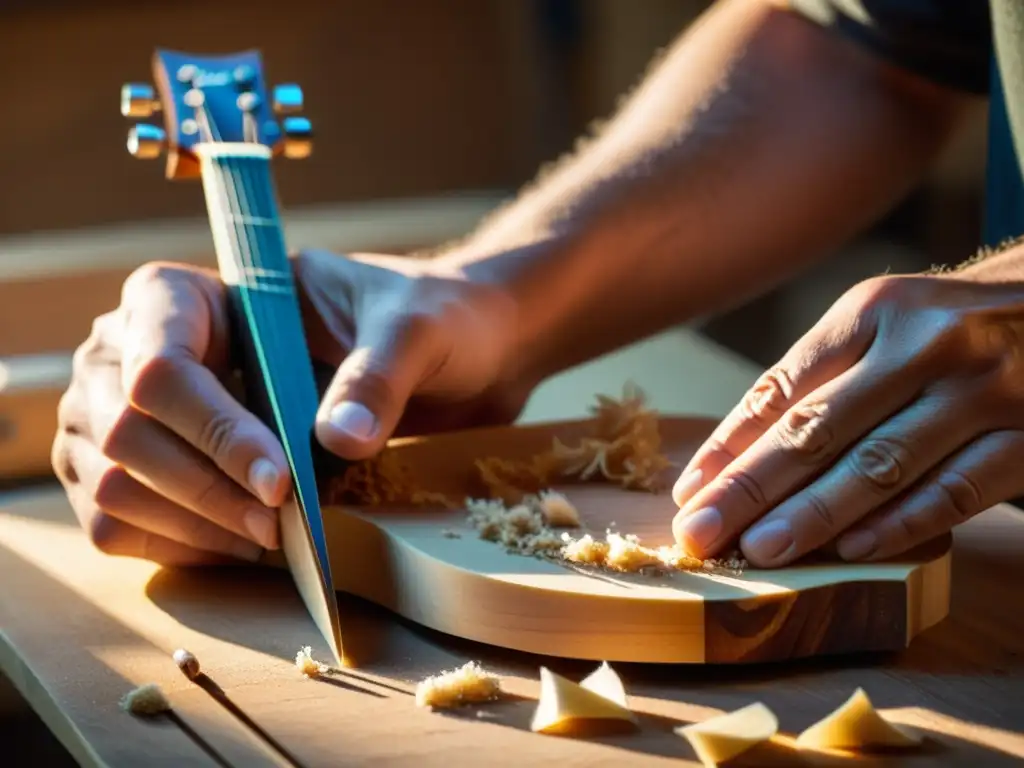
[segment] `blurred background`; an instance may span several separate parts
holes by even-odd
[[[202,193],[197,184],[164,182],[162,161],[146,163],[127,156],[124,140],[128,126],[118,111],[118,92],[123,81],[150,81],[150,56],[155,46],[214,53],[259,47],[271,82],[301,83],[316,137],[310,161],[278,164],[278,181],[287,219],[300,218],[319,233],[358,225],[363,217],[378,217],[372,245],[380,250],[434,245],[429,240],[457,235],[534,175],[539,166],[565,153],[593,120],[610,116],[619,97],[636,83],[656,52],[678,35],[710,4],[693,0],[321,0],[179,0],[171,4],[154,0],[4,0],[0,5],[0,96],[6,117],[0,129],[0,356],[68,353],[87,335],[90,319],[116,304],[121,280],[137,262],[210,249]],[[959,262],[976,249],[984,164],[985,116],[981,111],[920,189],[879,225],[799,279],[730,314],[703,322],[703,333],[763,367],[771,364],[848,287],[865,276]],[[0,680],[0,730],[27,747],[37,743],[54,766],[61,751],[10,694],[8,683]],[[31,437],[48,444],[53,434],[37,428]],[[53,412],[53,399],[40,401],[45,419]],[[431,217],[445,217],[447,225],[430,227]],[[190,231],[177,225],[182,219],[198,222]]]
[[[202,194],[195,184],[163,182],[162,162],[133,161],[124,150],[127,122],[117,111],[117,93],[124,80],[148,82],[151,51],[157,45],[203,53],[261,47],[270,82],[300,82],[317,136],[313,160],[278,164],[280,190],[286,208],[372,201],[471,196],[478,208],[515,192],[544,163],[557,158],[593,120],[610,116],[620,95],[636,83],[656,51],[684,30],[709,4],[695,0],[645,0],[641,7],[627,0],[293,0],[286,4],[264,0],[180,0],[175,3],[110,0],[6,0],[0,13],[0,94],[9,118],[0,123],[0,180],[0,238],[56,230],[86,233],[96,226],[204,215]],[[975,250],[984,163],[984,115],[982,111],[922,188],[874,231],[828,259],[820,268],[749,306],[706,323],[706,334],[767,366],[851,283],[886,270],[913,270],[961,260]],[[63,308],[65,313],[96,314],[117,298],[109,280]],[[66,344],[65,332],[43,338],[43,345]],[[0,310],[0,322],[15,322],[11,308]],[[39,323],[57,323],[59,318],[42,315]],[[0,338],[13,332],[0,324]],[[0,275],[5,254],[0,239]]]

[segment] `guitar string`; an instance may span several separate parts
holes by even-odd
[[[286,403],[310,400],[311,419],[315,417],[318,396],[308,353],[304,362],[294,359],[279,333],[278,323],[266,316],[269,310],[260,294],[283,294],[299,324],[297,333],[287,333],[300,348],[307,347],[301,331],[301,318],[280,227],[280,219],[276,212],[269,180],[265,179],[249,194],[247,178],[253,180],[252,163],[264,174],[269,171],[269,158],[208,157],[208,166],[213,172],[217,198],[224,203],[233,226],[228,227],[223,209],[220,216],[227,235],[234,229],[233,247],[236,268],[241,267],[239,291],[248,318],[260,331],[253,344],[265,372],[277,356],[283,365],[274,366],[274,375],[264,377],[268,382],[268,394],[296,481],[296,492],[304,508],[319,504],[311,452],[292,444],[293,432],[290,427],[294,410],[281,408]],[[274,244],[284,263],[275,265],[283,269],[268,269],[262,253],[260,234],[272,228],[280,241]],[[317,555],[326,577],[331,578],[321,517],[315,518],[321,522],[314,533]],[[270,209],[253,217],[257,189],[263,189]],[[259,286],[262,275],[285,277],[285,285]],[[307,373],[305,387],[289,374]],[[209,114],[212,129],[216,132],[216,123]]]
[[[257,270],[262,271],[267,268],[266,255],[272,259],[271,274],[285,279],[287,288],[262,297],[264,290],[259,287],[259,276],[254,276],[250,283],[254,288],[252,303],[257,314],[270,312],[271,302],[283,302],[284,313],[275,313],[274,321],[265,324],[270,350],[280,356],[280,379],[282,391],[275,393],[284,434],[288,436],[299,500],[308,512],[319,505],[310,443],[290,443],[302,431],[309,440],[318,400],[312,368],[302,329],[300,312],[291,277],[280,225],[275,226],[243,220],[242,229],[250,240],[243,254]],[[247,213],[257,213],[261,221],[280,222],[269,176],[269,158],[238,157],[227,160],[232,169],[230,177],[230,193],[237,201],[237,208]],[[321,516],[313,515],[310,519],[317,522],[311,529],[317,556],[329,585],[331,574]]]
[[[221,228],[220,236],[215,238],[223,243],[226,238],[231,245],[234,270],[238,272],[242,260],[238,290],[250,329],[255,322],[251,307],[247,308],[251,302],[238,230],[238,225],[245,222],[231,220],[224,214],[232,209],[228,198],[228,187],[224,174],[217,168],[217,157],[208,153],[202,160],[203,181],[211,214],[211,226]],[[254,732],[266,745],[277,753],[291,766],[302,768],[302,763],[267,733],[256,725],[244,712],[226,697],[212,696],[244,725]],[[218,142],[220,135],[211,114],[207,112],[212,124],[208,128],[211,135],[216,131]],[[289,458],[290,467],[294,473],[294,462]],[[233,228],[236,236],[232,239],[231,234]],[[254,346],[258,346],[258,341],[254,338]]]

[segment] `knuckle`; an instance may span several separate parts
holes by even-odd
[[[726,493],[736,493],[742,495],[748,503],[757,508],[764,507],[767,503],[767,497],[761,485],[750,473],[743,470],[737,470],[729,473],[721,482],[721,486]]]
[[[1021,356],[1022,341],[1015,323],[999,319],[995,319],[976,324],[971,333],[971,344],[972,354],[982,369],[1002,371],[1006,370],[1018,376],[1021,365]]]
[[[835,517],[828,505],[818,494],[808,491],[805,495],[805,500],[808,507],[815,515],[827,528],[832,529],[836,527]]]
[[[209,456],[219,461],[225,460],[230,454],[238,441],[238,424],[236,419],[229,415],[218,413],[211,416],[199,433],[198,441],[200,449]]]
[[[94,435],[101,453],[109,459],[120,462],[126,459],[137,443],[132,438],[138,433],[141,422],[148,417],[126,404],[116,418],[112,419],[104,434]]]
[[[722,439],[712,437],[708,440],[700,451],[699,466],[706,472],[706,476],[712,476],[723,470],[737,458],[734,454],[725,444]]]
[[[51,465],[59,482],[66,488],[78,482],[78,477],[72,461],[70,445],[65,430],[58,430],[51,447],[50,457]]]
[[[397,320],[395,330],[397,335],[404,338],[409,343],[429,345],[438,339],[441,329],[443,313],[450,311],[444,307],[433,309],[409,309]]]
[[[907,373],[925,378],[932,378],[948,375],[952,372],[959,376],[970,375],[980,371],[979,360],[975,353],[970,325],[961,314],[946,309],[933,307],[920,310],[913,321],[912,341],[909,355],[902,368]]]
[[[1024,424],[1024,414],[1021,401],[1024,400],[1024,385],[1019,374],[1009,375],[1003,372],[996,372],[991,375],[983,377],[969,393],[975,396],[961,406],[964,410],[971,409],[975,417],[992,427],[1001,427],[1013,423]]]
[[[68,429],[76,422],[81,410],[76,392],[75,393],[76,384],[72,382],[71,386],[63,393],[58,402],[57,409],[57,422],[60,429]]]
[[[365,404],[372,409],[374,405],[396,402],[399,396],[394,384],[391,371],[382,365],[381,360],[371,355],[364,355],[356,359],[354,354],[345,362],[349,364],[339,382],[347,385],[357,380],[360,396],[373,400]]]
[[[93,350],[90,340],[86,340],[75,349],[72,355],[72,374],[74,378],[80,377],[88,367]]]
[[[921,541],[928,538],[929,524],[928,518],[919,512],[898,514],[895,518],[894,535],[890,537],[895,540],[909,543]]]
[[[75,350],[72,356],[72,373],[80,376],[96,362],[97,358],[102,358],[110,345],[110,338],[115,327],[120,319],[120,312],[116,310],[96,317],[92,322],[89,334],[86,338]]]
[[[154,261],[143,264],[131,272],[124,282],[122,289],[122,301],[138,290],[155,283],[172,281],[183,276],[188,271],[179,266],[168,262]]]
[[[102,512],[98,512],[88,522],[86,529],[89,539],[95,548],[108,555],[115,555],[130,554],[127,550],[128,538],[126,534],[127,525],[116,518]]]
[[[170,355],[161,355],[136,362],[127,373],[125,385],[125,395],[129,404],[145,412],[151,412],[160,406],[166,397],[169,384],[179,378],[179,363]]]
[[[942,473],[936,480],[936,488],[942,496],[942,503],[949,518],[957,522],[963,522],[983,510],[984,497],[981,489],[976,482],[963,472],[951,469]]]
[[[834,452],[834,437],[829,421],[828,406],[824,403],[802,403],[789,410],[779,421],[775,432],[774,441],[778,447],[807,461],[819,461]]]
[[[776,367],[764,373],[748,392],[743,401],[742,412],[746,420],[753,422],[769,423],[775,421],[787,410],[794,389],[791,377],[786,370]]]
[[[1024,400],[1024,345],[1016,336],[1016,330],[1007,323],[996,323],[986,329],[987,342],[978,354],[979,367],[984,371],[982,377],[985,400],[1001,413],[1020,413],[1022,400]],[[994,340],[992,336],[998,336],[999,340]]]
[[[368,401],[366,405],[372,410],[376,407],[385,407],[390,404],[401,402],[401,397],[392,378],[390,372],[376,370],[372,368],[366,368],[359,376],[360,382],[359,386],[360,394],[366,397]]]
[[[906,278],[899,276],[883,275],[866,279],[851,288],[845,295],[846,300],[866,309],[880,309],[892,304],[905,301],[909,292],[909,282]]]
[[[944,361],[961,361],[972,358],[975,352],[972,340],[973,323],[959,313],[938,309],[925,311],[924,315],[931,333],[927,336],[923,351],[925,355],[932,355]]]
[[[875,492],[885,493],[899,486],[905,477],[905,468],[910,460],[910,453],[906,446],[891,437],[880,437],[865,439],[850,452],[850,465],[854,475]]]
[[[92,501],[101,510],[111,510],[124,506],[126,498],[130,496],[135,482],[123,467],[112,465],[105,470],[97,477],[92,493]]]

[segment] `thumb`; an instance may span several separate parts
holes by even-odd
[[[317,438],[324,447],[343,458],[354,460],[367,458],[377,453],[395,431],[410,397],[425,378],[436,369],[440,358],[433,319],[423,316],[405,316],[371,323],[357,334],[355,347],[342,363],[325,393],[318,412],[315,430]]]

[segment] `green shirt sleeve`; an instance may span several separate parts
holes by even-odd
[[[985,0],[790,0],[791,9],[809,20],[867,47],[892,63],[943,86],[975,94],[988,94],[992,45],[989,5]]]

